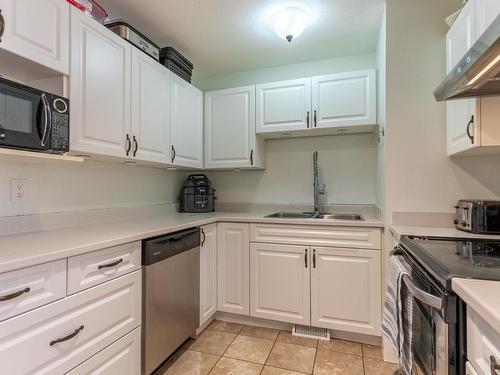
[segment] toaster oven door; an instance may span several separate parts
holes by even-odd
[[[15,84],[8,81],[0,80],[0,146],[25,149],[44,150],[48,148],[48,142],[50,130],[50,108],[48,98],[42,93],[34,89],[32,90]]]

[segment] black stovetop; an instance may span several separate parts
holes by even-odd
[[[500,240],[490,240],[463,238],[425,237],[402,236],[401,243],[406,250],[447,289],[451,289],[451,279],[454,277],[493,280],[500,281]]]

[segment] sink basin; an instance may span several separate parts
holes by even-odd
[[[304,219],[329,220],[341,220],[360,221],[364,221],[363,215],[358,214],[348,214],[340,213],[336,214],[326,213],[322,213],[318,214],[305,212],[302,213],[298,212],[279,212],[264,216],[267,218],[294,219]]]
[[[340,214],[320,214],[315,218],[322,219],[328,219],[341,220],[360,221],[364,221],[364,219],[362,215],[358,214],[344,214],[338,213]]]

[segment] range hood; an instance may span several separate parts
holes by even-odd
[[[453,99],[492,95],[500,95],[500,14],[471,48],[463,57],[434,92],[434,95],[437,101],[443,101]]]

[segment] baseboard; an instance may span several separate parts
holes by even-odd
[[[213,314],[208,320],[199,327],[196,331],[196,336],[198,336],[213,322],[216,318],[216,314]]]
[[[218,320],[242,324],[262,327],[278,329],[291,332],[293,325],[292,323],[281,322],[272,320],[231,313],[221,312],[216,312],[216,319]],[[332,338],[362,343],[371,345],[382,346],[382,339],[380,336],[376,336],[340,331],[334,330],[330,330]]]

